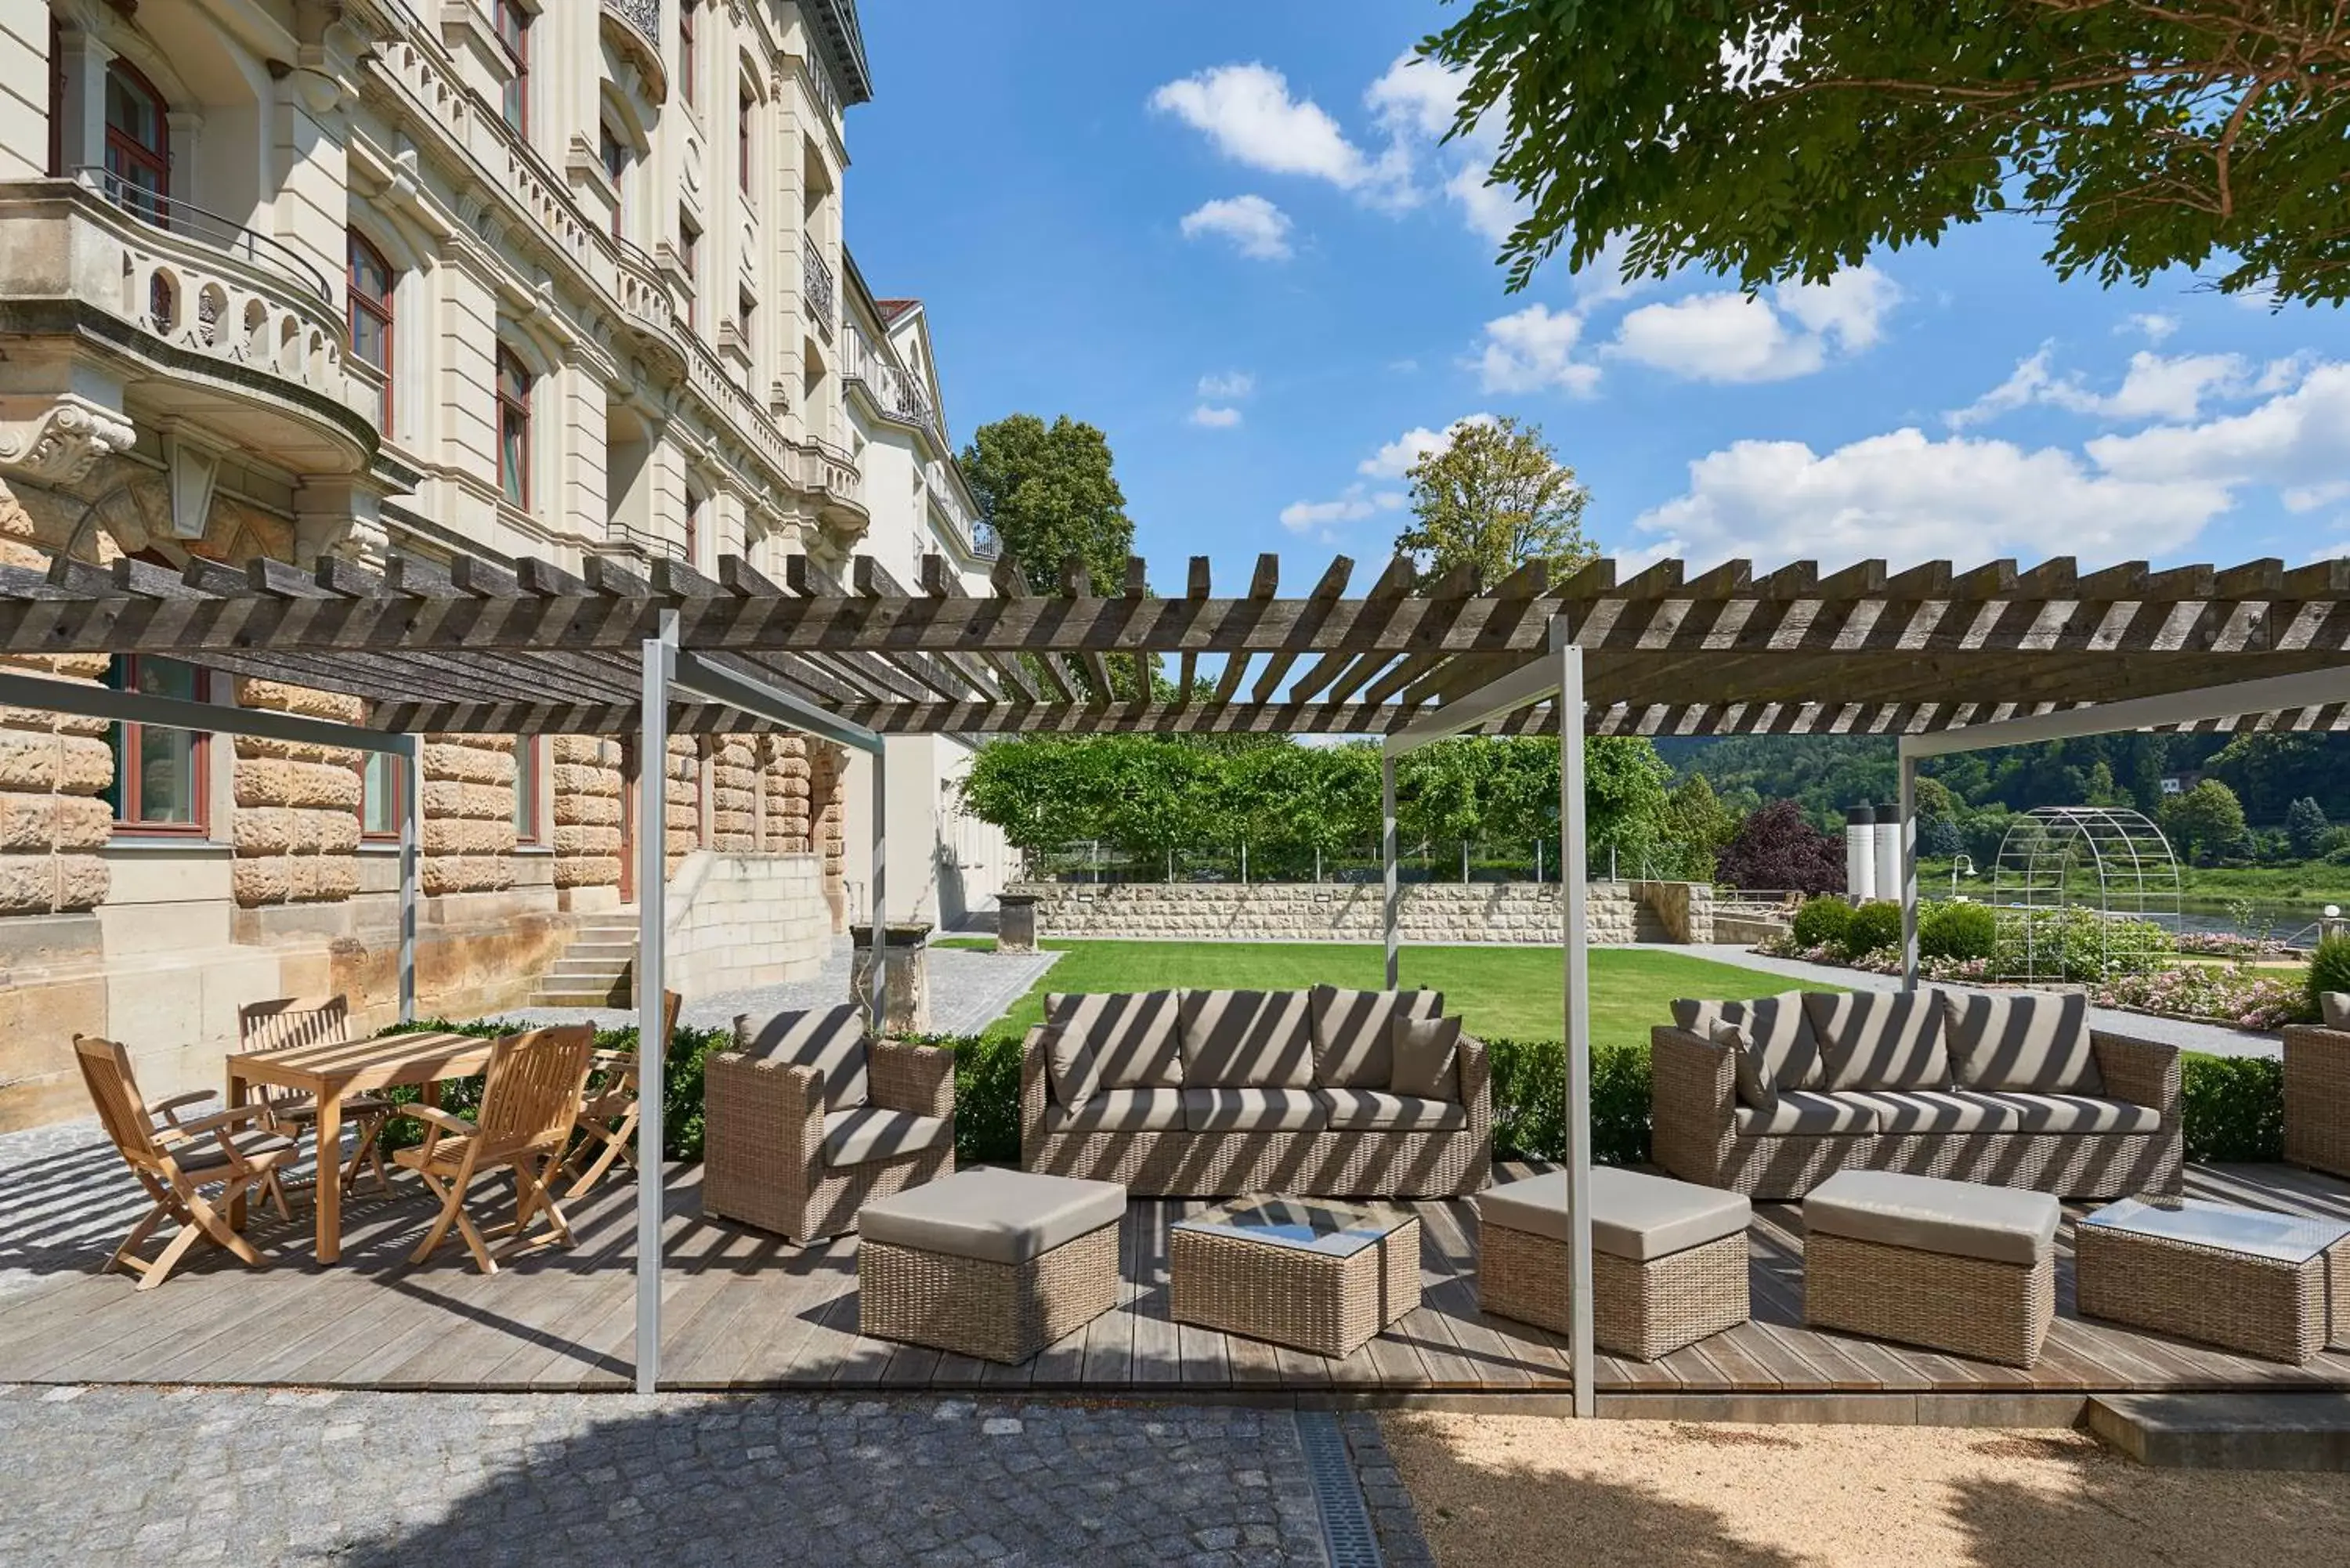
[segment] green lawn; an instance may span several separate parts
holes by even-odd
[[[1016,1034],[1042,1021],[1045,992],[1109,992],[1175,988],[1300,989],[1319,983],[1377,989],[1384,979],[1381,950],[1366,944],[1253,943],[1151,941],[1045,942],[1066,955],[989,1033]],[[1563,954],[1557,948],[1407,948],[1401,957],[1403,986],[1442,990],[1447,1012],[1461,1015],[1469,1033],[1488,1038],[1558,1039],[1562,1030]],[[1598,948],[1590,952],[1595,1044],[1645,1042],[1652,1025],[1669,1021],[1669,1002],[1677,996],[1751,997],[1784,990],[1795,982],[1761,971],[1656,950]],[[952,940],[941,945],[990,948],[991,940]]]

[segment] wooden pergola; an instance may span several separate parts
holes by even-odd
[[[1914,776],[1922,754],[2121,727],[2342,729],[2350,708],[2350,560],[2078,571],[2071,559],[1971,568],[1723,565],[1693,576],[1670,560],[1627,576],[1603,559],[1560,579],[1532,565],[1487,587],[1471,570],[1424,583],[1400,556],[1350,597],[1354,563],[1336,558],[1301,597],[1282,595],[1278,557],[1260,556],[1243,597],[1217,597],[1208,559],[1191,559],[1181,597],[1155,597],[1139,557],[1114,587],[1097,587],[1074,561],[1046,595],[1007,562],[975,597],[934,556],[912,590],[860,556],[843,582],[804,556],[787,558],[782,585],[730,557],[713,579],[671,562],[641,576],[603,561],[577,576],[533,560],[500,567],[396,554],[380,573],[333,559],[308,570],[265,559],[234,569],[199,560],[181,573],[125,558],[107,569],[60,559],[46,575],[0,567],[0,653],[144,653],[368,700],[365,727],[302,723],[302,738],[399,753],[415,768],[421,732],[637,734],[644,758],[665,754],[669,734],[799,730],[865,750],[875,758],[873,1017],[879,1019],[883,932],[882,761],[887,735],[1232,732],[1379,736],[1386,763],[1388,981],[1397,980],[1393,759],[1413,746],[1461,732],[1559,733],[1564,867],[1583,840],[1580,734],[1865,733],[1900,738],[1907,940],[1915,980]],[[1587,971],[1582,878],[1567,876],[1564,949],[1575,1408],[1593,1409]],[[665,770],[645,769],[639,806],[640,1075],[660,1083]],[[282,732],[289,720],[24,677],[1,677],[0,701],[194,729]],[[658,1096],[647,1096],[639,1128],[636,1382],[650,1392],[659,1379],[662,1130]],[[1110,659],[1172,659],[1178,696],[1119,695]],[[413,921],[416,829],[403,822],[402,922]],[[402,941],[402,1017],[412,1011],[412,943]]]
[[[678,647],[723,671],[795,691],[844,722],[885,734],[1142,732],[1390,734],[1547,651],[1558,620],[1585,656],[1592,733],[1922,733],[2074,706],[2330,668],[2350,658],[2350,561],[2077,571],[2070,559],[1960,570],[1942,561],[1896,572],[1876,561],[1825,574],[1810,562],[1763,572],[1736,561],[1692,576],[1673,560],[1626,576],[1604,559],[1559,580],[1531,566],[1488,587],[1468,571],[1422,584],[1400,557],[1358,586],[1354,562],[1336,558],[1303,593],[1284,595],[1278,557],[1259,556],[1243,597],[1218,597],[1206,557],[1191,558],[1180,597],[1155,595],[1139,557],[1116,586],[1097,587],[1072,562],[1054,594],[1035,594],[1016,566],[999,565],[992,595],[969,596],[937,557],[910,588],[861,556],[842,581],[804,556],[788,558],[781,585],[730,557],[713,579],[671,562],[642,576],[601,561],[577,576],[526,559],[513,569],[396,555],[380,573],[333,559],[310,571],[264,559],[237,569],[199,561],[182,573],[129,559],[106,569],[62,560],[46,575],[0,568],[0,652],[142,651],[370,699],[370,727],[404,732],[634,733],[640,722],[639,649],[673,617]],[[1109,659],[1162,655],[1185,694],[1206,659],[1211,689],[1168,702],[1110,696]],[[774,722],[694,700],[673,715],[680,733],[770,729]],[[1487,731],[1554,732],[1556,714],[1543,705],[1490,717]],[[2345,715],[2331,706],[2262,721],[2338,728]]]

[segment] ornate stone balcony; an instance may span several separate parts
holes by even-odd
[[[834,337],[837,304],[837,292],[833,272],[813,238],[803,238],[803,300],[809,319],[827,342]]]
[[[0,461],[26,468],[40,442],[23,448],[27,420],[51,423],[60,397],[80,412],[84,462],[130,441],[130,424],[154,421],[212,441],[268,453],[272,462],[303,474],[346,474],[365,468],[378,443],[364,389],[345,373],[346,329],[319,267],[284,243],[200,209],[125,186],[93,169],[72,179],[0,184],[0,314],[9,336],[24,340],[0,369],[0,400],[16,440],[0,435]]]
[[[604,39],[635,67],[645,86],[647,97],[656,105],[666,100],[666,69],[662,53],[661,0],[601,0],[600,31]]]

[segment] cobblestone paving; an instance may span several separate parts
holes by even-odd
[[[1289,1413],[1237,1408],[1102,1408],[909,1399],[460,1396],[0,1386],[0,1473],[8,1479],[0,1521],[0,1562],[13,1565],[162,1563],[525,1565],[716,1564],[1279,1565],[1326,1563],[1320,1522]]]
[[[932,1033],[977,1033],[1009,1010],[1059,958],[1056,950],[1017,956],[933,946],[926,960]],[[736,1015],[829,1006],[849,1000],[851,950],[844,940],[834,948],[817,974],[808,980],[688,999],[681,1012],[681,1023],[701,1028],[728,1026]],[[530,1008],[496,1014],[538,1024],[593,1023],[601,1028],[635,1024],[634,1010],[573,1008]]]

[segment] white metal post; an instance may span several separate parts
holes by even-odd
[[[1383,921],[1386,987],[1391,991],[1399,987],[1399,900],[1396,797],[1396,765],[1393,753],[1383,745],[1381,758],[1381,801],[1382,823],[1381,844],[1384,882]]]
[[[421,857],[420,812],[422,789],[422,745],[420,738],[411,734],[406,753],[392,756],[402,784],[399,792],[399,946],[398,967],[399,1018],[402,1023],[414,1022],[417,1002],[416,945]]]
[[[1571,1360],[1574,1408],[1579,1417],[1596,1415],[1592,1233],[1589,1200],[1592,1153],[1586,904],[1583,674],[1580,648],[1567,641],[1561,650],[1557,707],[1560,721],[1562,852],[1559,870],[1565,900],[1564,1021],[1566,1063],[1569,1157]]]
[[[639,926],[636,970],[639,1033],[638,1058],[639,1121],[638,1129],[637,1305],[634,1386],[640,1395],[656,1392],[659,1378],[664,1190],[662,1106],[667,1042],[662,1028],[665,998],[666,810],[669,707],[678,632],[674,612],[663,613],[660,636],[643,643],[638,837]]]
[[[871,751],[871,841],[870,966],[868,980],[870,1011],[870,1033],[879,1039],[885,1033],[887,993],[886,961],[887,944],[887,904],[885,877],[887,800],[886,794],[886,742]]]
[[[1902,924],[1902,991],[1914,992],[1918,987],[1919,973],[1918,844],[1916,816],[1917,760],[1904,750],[1899,757],[1898,805]]]

